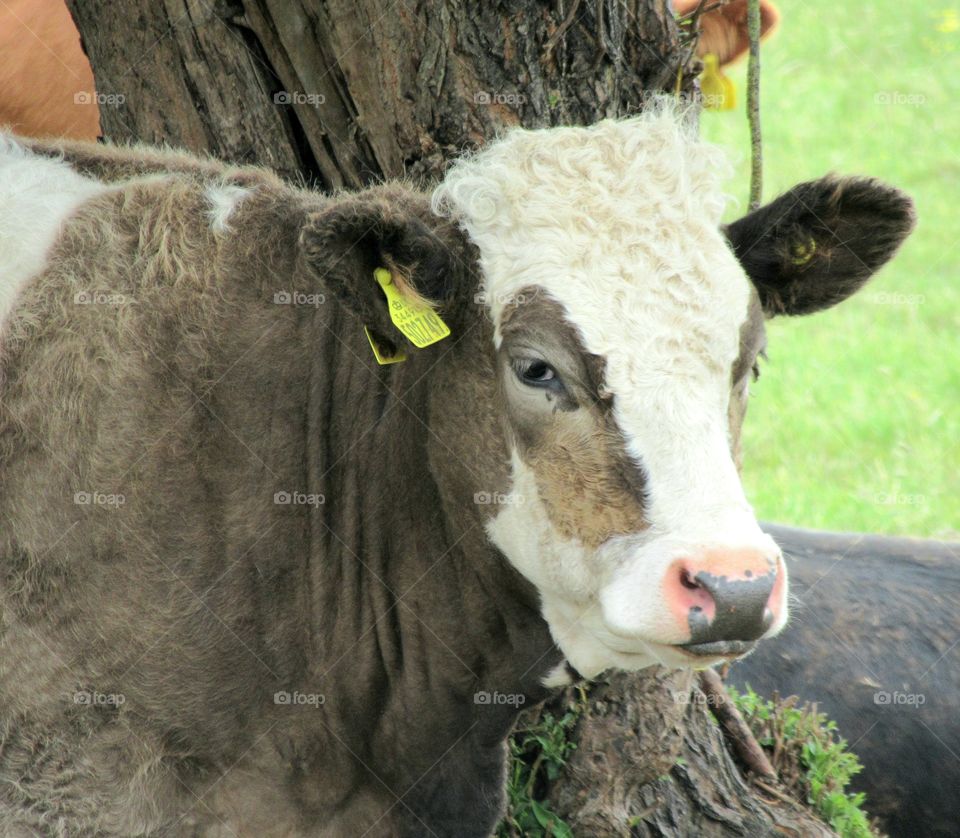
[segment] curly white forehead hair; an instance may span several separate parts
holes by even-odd
[[[511,295],[526,285],[569,286],[584,274],[596,279],[602,273],[608,282],[618,276],[635,285],[640,275],[686,273],[697,251],[696,241],[706,229],[719,244],[718,229],[727,200],[722,188],[732,171],[723,150],[697,138],[695,112],[664,97],[639,115],[624,120],[605,120],[591,126],[509,131],[479,151],[454,162],[433,195],[434,211],[457,220],[480,250],[480,264],[494,322]]]

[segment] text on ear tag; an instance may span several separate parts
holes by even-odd
[[[396,328],[418,348],[426,347],[450,335],[450,329],[439,316],[429,307],[415,304],[404,298],[394,283],[390,272],[383,268],[377,268],[374,272],[374,277],[385,293],[391,319]]]

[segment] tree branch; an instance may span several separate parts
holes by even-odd
[[[761,135],[759,89],[760,73],[760,49],[761,18],[759,0],[748,0],[748,32],[750,44],[747,74],[747,111],[750,130],[751,148],[751,166],[749,207],[752,211],[760,206],[762,193],[762,140]]]

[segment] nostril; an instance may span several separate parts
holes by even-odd
[[[685,568],[680,568],[680,582],[683,587],[689,590],[696,590],[702,588],[701,584],[695,580],[689,570]]]
[[[713,594],[708,584],[694,575],[694,570],[685,562],[678,562],[669,578],[670,598],[681,625],[688,626],[692,615],[697,615],[696,620],[712,621],[715,615],[716,607]]]

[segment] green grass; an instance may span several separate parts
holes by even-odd
[[[920,225],[894,260],[858,295],[827,313],[769,323],[769,361],[754,389],[744,439],[746,489],[760,517],[800,526],[946,538],[960,536],[960,2],[937,4],[882,0],[860,5],[807,0],[798,4],[779,3],[785,13],[778,32],[762,46],[762,122],[764,134],[764,198],[770,199],[796,182],[832,171],[876,175],[910,192],[917,205]],[[745,208],[748,184],[749,146],[745,112],[745,62],[728,71],[738,87],[737,110],[703,113],[702,135],[732,150],[739,164],[731,189]],[[887,93],[904,104],[877,103]]]

